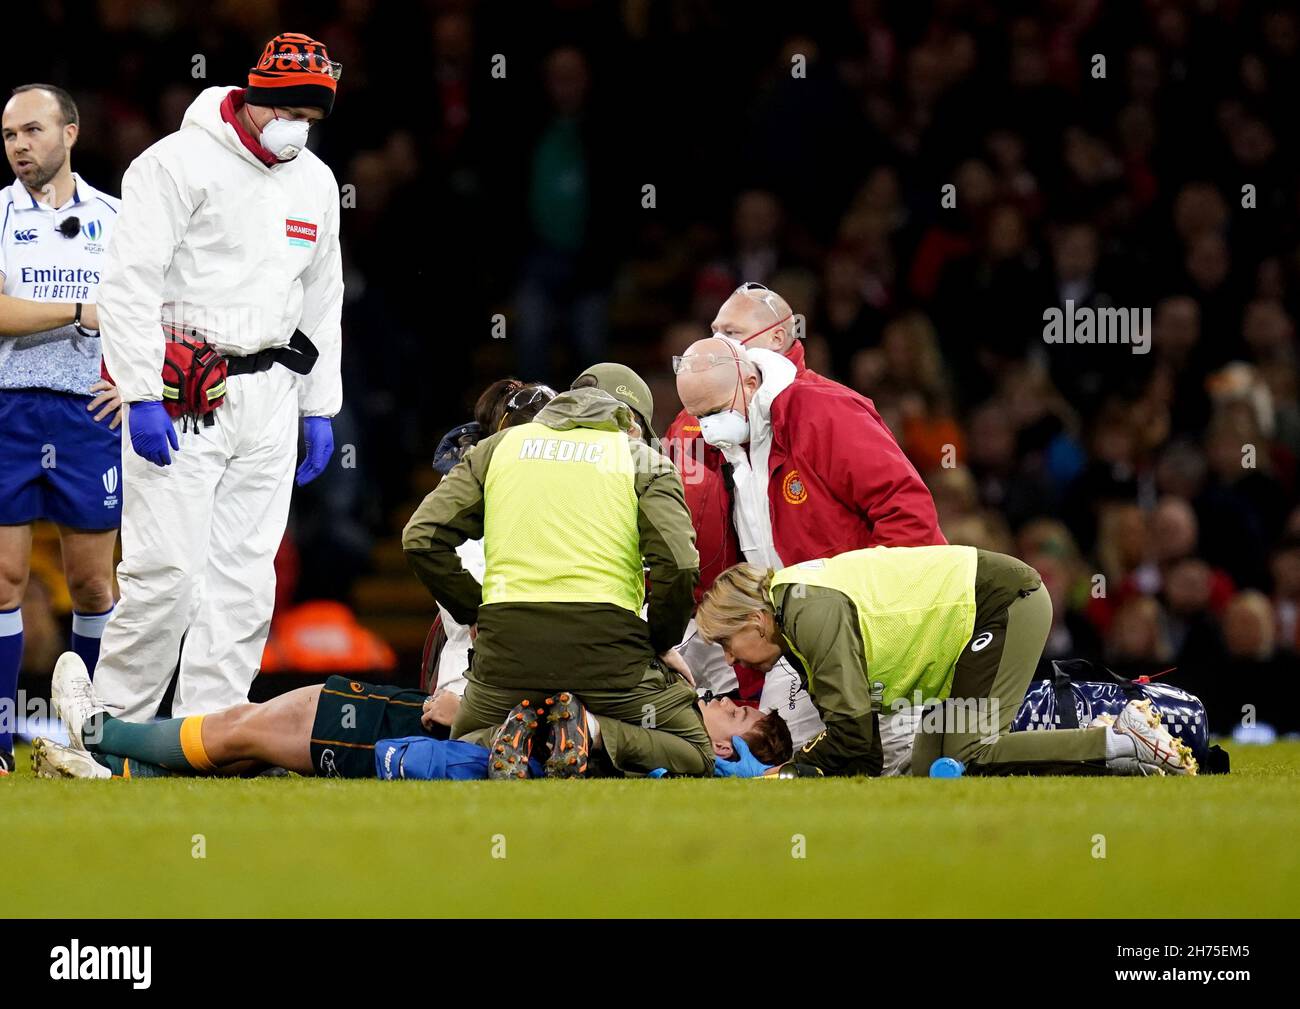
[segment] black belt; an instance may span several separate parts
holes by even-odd
[[[300,375],[307,375],[313,368],[320,353],[308,337],[299,330],[295,330],[288,346],[268,349],[246,356],[225,356],[228,376],[251,374],[268,370],[277,363]]]

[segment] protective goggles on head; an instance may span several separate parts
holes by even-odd
[[[742,346],[769,331],[782,325],[794,317],[792,312],[781,317],[775,292],[758,282],[745,282],[740,285],[733,294],[744,294],[748,297],[763,303],[776,318],[775,322],[751,335],[738,341]]]
[[[539,384],[522,387],[510,396],[505,405],[506,413],[512,413],[532,405],[540,400],[548,402],[558,394],[553,389],[546,385]]]
[[[278,71],[298,70],[326,75],[336,82],[341,78],[342,64],[316,52],[291,52],[277,51],[269,57],[271,66],[265,68],[259,63],[259,69],[272,69]],[[268,62],[264,58],[263,63]]]

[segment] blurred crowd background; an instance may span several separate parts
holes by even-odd
[[[1241,0],[862,0],[809,4],[722,3],[715,0],[562,0],[429,2],[222,0],[206,3],[48,0],[21,13],[23,44],[6,48],[5,84],[47,79],[73,91],[84,120],[73,167],[111,193],[132,157],[178,125],[186,105],[203,86],[240,83],[268,37],[285,29],[316,35],[344,67],[335,114],[313,130],[313,146],[356,195],[343,220],[346,408],[335,433],[357,461],[300,490],[282,560],[280,624],[305,600],[335,601],[396,649],[403,679],[433,608],[403,567],[396,532],[432,482],[431,449],[490,381],[507,373],[564,386],[589,361],[615,358],[640,369],[655,390],[660,431],[678,410],[668,360],[701,334],[729,292],[746,279],[775,287],[805,319],[809,365],[872,398],[933,490],[948,539],[1020,555],[1044,574],[1057,610],[1048,655],[1096,658],[1125,673],[1159,673],[1202,696],[1220,730],[1242,720],[1241,703],[1276,705],[1258,718],[1287,726],[1287,686],[1300,663],[1300,535],[1296,312],[1300,305],[1300,183],[1290,108],[1300,85],[1300,20],[1291,6]],[[1046,345],[1043,311],[1065,303],[1152,309],[1151,349]],[[940,206],[944,185],[955,185],[956,207]]]

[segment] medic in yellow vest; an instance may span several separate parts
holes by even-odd
[[[1052,622],[1051,601],[1037,571],[1014,558],[962,545],[862,549],[776,571],[742,563],[724,571],[704,596],[695,617],[701,635],[724,646],[727,662],[740,661],[765,672],[785,655],[802,674],[827,729],[793,756],[796,763],[811,764],[827,774],[879,774],[881,763],[877,719],[906,717],[903,708],[928,706],[914,737],[913,774],[925,776],[936,758],[947,755],[963,762],[968,773],[1132,774],[1197,773],[1189,750],[1171,737],[1145,702],[1130,705],[1113,724],[1069,730],[1010,733],[1011,726],[1040,658]]]
[[[578,388],[555,396],[532,421],[494,433],[475,445],[418,508],[402,535],[406,555],[417,576],[456,620],[477,629],[465,698],[453,728],[453,738],[486,724],[498,725],[518,697],[564,689],[578,694],[594,714],[613,713],[627,721],[627,698],[645,696],[658,728],[670,730],[679,708],[687,712],[691,745],[703,748],[695,774],[711,771],[712,750],[694,709],[695,691],[666,669],[691,615],[699,569],[693,530],[678,470],[640,437],[648,422],[623,401],[600,388]],[[482,585],[464,570],[454,549],[466,539],[484,540],[486,566]],[[638,388],[645,384],[623,369]]]

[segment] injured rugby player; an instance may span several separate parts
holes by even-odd
[[[331,676],[325,683],[295,689],[263,703],[245,703],[212,714],[144,723],[126,722],[108,715],[98,701],[83,661],[72,651],[59,658],[52,684],[52,704],[71,736],[68,747],[43,737],[35,741],[32,759],[36,776],[51,778],[132,778],[176,775],[231,776],[255,774],[271,766],[306,775],[360,778],[376,777],[376,744],[419,737],[442,744],[444,758],[461,769],[456,777],[486,778],[489,755],[522,721],[515,710],[502,726],[447,743],[448,728],[436,720],[432,697],[422,691]],[[552,738],[585,737],[594,773],[643,774],[657,769],[638,762],[638,755],[652,751],[641,737],[658,730],[589,714],[572,694],[561,692],[537,698],[538,733],[528,732],[526,759],[535,744],[545,750]],[[748,752],[764,764],[780,765],[792,757],[789,732],[780,716],[719,699],[697,704],[697,711],[717,755],[723,762]],[[668,773],[692,773],[672,766]]]

